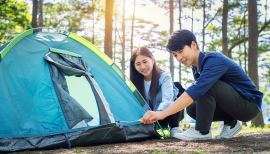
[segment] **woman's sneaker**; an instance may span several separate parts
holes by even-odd
[[[224,126],[220,134],[221,135],[217,135],[215,138],[217,139],[226,138],[231,138],[235,136],[236,134],[242,130],[242,127],[239,121],[236,121],[236,124],[232,129],[231,126],[225,125]]]
[[[170,133],[171,137],[173,137],[177,134],[182,133],[182,129],[178,127],[173,127],[172,129],[171,127]]]
[[[193,127],[192,128],[187,130],[182,133],[175,134],[173,137],[183,140],[203,140],[212,139],[212,134],[210,130],[209,133],[204,135],[203,135]]]

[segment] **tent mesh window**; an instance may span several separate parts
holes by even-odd
[[[68,126],[73,129],[78,128],[90,126],[97,126],[103,124],[111,123],[115,122],[113,116],[111,112],[108,104],[102,93],[90,72],[90,69],[80,55],[76,54],[63,50],[58,49],[50,48],[50,52],[44,58],[49,64],[51,75],[52,80],[61,106],[65,116]]]

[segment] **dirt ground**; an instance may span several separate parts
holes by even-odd
[[[120,143],[99,145],[93,146],[75,147],[71,149],[42,150],[30,151],[18,152],[14,152],[11,154],[25,154],[29,153],[44,154],[72,154],[77,153],[81,154],[88,153],[101,153],[99,154],[108,153],[155,153],[153,154],[162,153],[199,153],[197,154],[207,153],[264,153],[262,154],[268,153],[270,154],[270,131],[266,132],[261,132],[241,134],[237,135],[231,139],[216,139],[200,141],[183,141],[173,138],[169,137],[164,139],[159,139],[149,140],[138,142],[134,142]]]

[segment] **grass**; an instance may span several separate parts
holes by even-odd
[[[260,132],[270,132],[270,125],[267,125],[263,127],[265,128],[250,126],[251,125],[247,126],[242,126],[242,130],[237,134],[246,134]],[[211,130],[212,128],[212,136],[213,138],[218,135],[219,135],[221,131],[216,129],[218,128],[218,126],[217,122],[213,122],[215,123],[213,124]],[[163,130],[164,134],[165,132],[166,137],[170,137],[170,131],[168,130]],[[162,136],[164,136],[160,128],[159,130],[158,128],[157,132]],[[184,125],[188,128],[190,128],[190,126],[188,126]]]
[[[158,129],[157,131],[160,135],[164,137],[164,136],[165,133],[166,137],[170,137],[170,131],[168,130],[164,130],[163,129],[164,135],[162,132],[161,129]]]
[[[74,149],[75,153],[77,151],[79,151],[84,150],[78,147],[75,147]]]
[[[242,126],[242,130],[237,134],[246,134],[260,132],[270,132],[270,127],[266,126],[264,128],[251,126]],[[220,131],[216,130],[213,130],[212,133],[212,137],[214,137],[220,134]]]
[[[265,126],[263,127],[265,128],[250,126],[242,126],[242,130],[237,134],[247,134],[251,133],[266,132],[270,132],[270,126],[269,124]],[[219,135],[220,134],[220,130],[217,130],[218,126],[219,125],[214,122],[211,129],[212,129],[212,137],[215,138],[215,136]],[[201,148],[199,148],[195,151],[189,153],[192,154],[205,154],[205,153],[201,151]],[[150,154],[168,154],[170,153],[177,154],[177,152],[153,152]],[[169,130],[165,130],[163,131],[167,137],[170,137],[170,132]],[[157,130],[158,133],[163,136],[163,134],[161,130]],[[264,151],[266,152],[258,152],[262,154],[269,153],[269,151]],[[185,128],[189,128],[192,126],[187,126],[181,125],[184,126]],[[252,149],[250,152],[251,153],[253,153]],[[235,153],[233,154],[237,154],[239,153]]]

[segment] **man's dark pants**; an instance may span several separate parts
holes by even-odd
[[[226,124],[230,126],[234,120],[239,120],[244,122],[249,121],[255,117],[256,117],[259,112],[258,107],[251,101],[242,96],[230,85],[222,81],[218,80],[209,90],[196,101],[191,104],[191,105],[187,107],[187,112],[189,116],[196,120],[196,125],[195,129],[201,132],[208,132],[210,129],[212,121],[224,121],[224,125]]]

